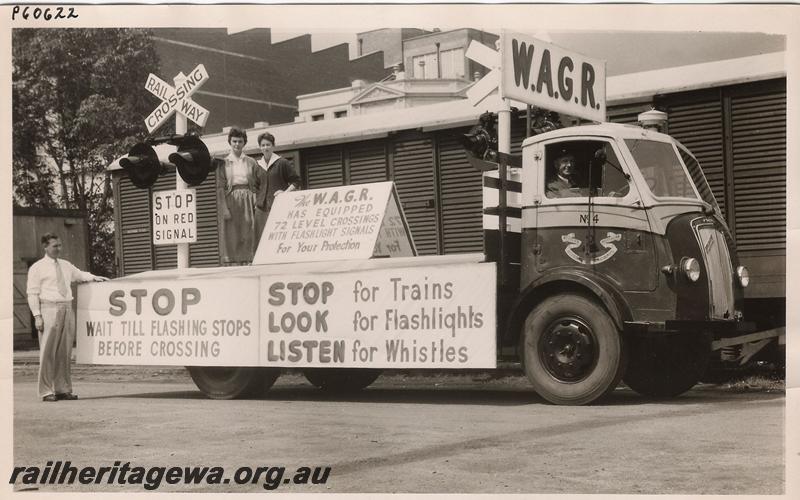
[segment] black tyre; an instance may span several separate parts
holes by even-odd
[[[194,382],[201,392],[211,399],[232,399],[259,396],[266,392],[275,382],[280,374],[280,369],[256,367],[187,367]]]
[[[376,369],[324,368],[313,368],[304,370],[304,375],[309,382],[316,387],[326,391],[335,392],[353,392],[361,390],[367,387],[375,381],[381,375],[381,370]]]
[[[659,398],[668,398],[677,396],[689,390],[698,382],[705,372],[711,355],[711,336],[703,333],[680,334],[668,333],[660,337],[632,337],[629,341],[629,362],[623,381],[632,389],[642,395]]]
[[[624,371],[625,353],[622,338],[612,319],[601,305],[587,297],[575,294],[563,294],[547,298],[535,307],[526,320],[522,340],[522,353],[525,372],[537,393],[551,403],[563,405],[581,405],[591,403],[601,398],[616,387]]]

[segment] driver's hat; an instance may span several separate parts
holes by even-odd
[[[572,152],[565,148],[561,148],[556,156],[556,161],[559,161],[564,158],[570,158],[574,161],[575,160],[575,156]]]

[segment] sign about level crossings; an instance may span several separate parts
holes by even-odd
[[[203,84],[209,79],[209,75],[204,66],[200,64],[186,76],[181,74],[176,77],[177,85],[173,86],[151,73],[145,84],[145,89],[163,101],[145,120],[146,125],[150,134],[159,127],[177,111],[199,125],[204,126],[209,116],[209,112],[190,98],[199,88]]]
[[[599,122],[605,121],[606,111],[606,74],[605,61],[589,57],[537,39],[527,35],[503,32],[501,39],[501,95],[506,98],[514,99],[531,105],[569,115]]]
[[[196,208],[197,204],[196,189],[187,189],[183,190],[153,191],[153,245],[166,245],[184,243],[195,243],[197,239]]]

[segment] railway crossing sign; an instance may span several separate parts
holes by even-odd
[[[190,98],[208,79],[209,75],[203,64],[200,64],[187,75],[180,73],[175,77],[176,85],[172,86],[155,75],[150,73],[144,88],[163,101],[145,120],[148,131],[150,134],[159,127],[176,112],[188,118],[202,127],[206,124],[209,112]]]
[[[490,72],[485,75],[466,91],[466,96],[471,103],[476,106],[496,89],[498,89],[500,85],[501,74],[500,70],[501,60],[500,53],[473,39],[466,52],[466,57],[490,69]]]

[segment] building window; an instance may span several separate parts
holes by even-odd
[[[440,52],[440,57],[442,74],[442,78],[465,78],[465,53],[463,48],[457,48],[459,49],[445,50]]]
[[[342,118],[347,117],[347,110],[342,110],[340,111],[335,111],[334,114],[334,118]]]
[[[312,115],[311,118],[312,121],[319,121],[324,120],[324,114],[318,114],[316,115]]]

